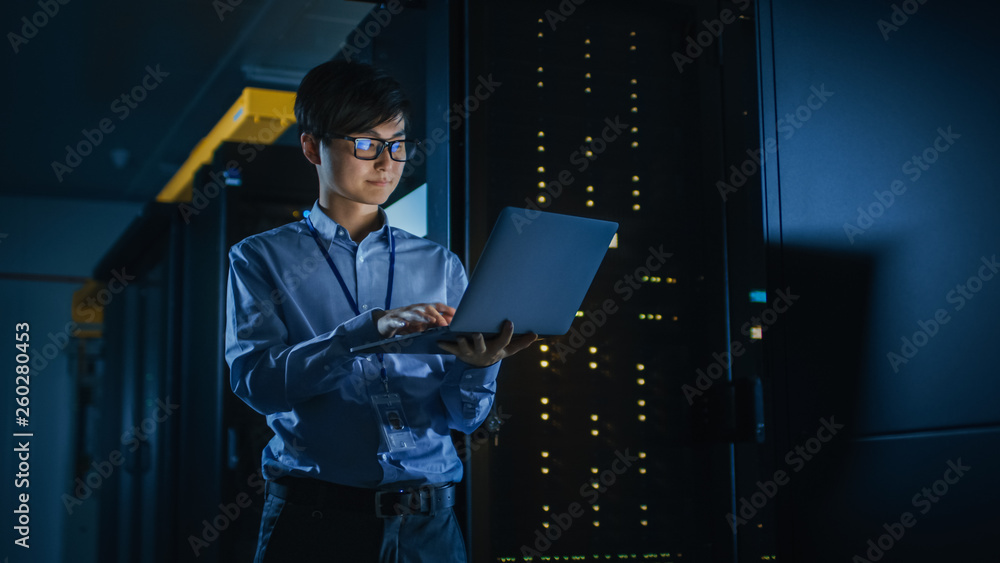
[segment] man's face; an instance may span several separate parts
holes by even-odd
[[[399,182],[405,163],[390,159],[388,147],[374,160],[362,160],[354,157],[354,142],[346,139],[330,139],[317,146],[316,141],[310,137],[309,143],[303,135],[303,150],[310,162],[316,164],[320,182],[320,189],[329,193],[334,200],[341,199],[363,204],[376,205],[383,205]],[[399,140],[404,138],[405,124],[401,116],[394,120],[384,122],[367,131],[344,132],[348,136],[373,138],[385,140]]]

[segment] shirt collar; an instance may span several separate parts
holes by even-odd
[[[310,219],[321,238],[353,246],[355,243],[350,237],[346,229],[344,228],[324,213],[317,200],[314,203],[310,211],[309,219]],[[389,226],[388,217],[384,209],[380,205],[378,209],[382,223],[382,227],[368,236],[370,237],[374,234],[380,238],[387,237]]]

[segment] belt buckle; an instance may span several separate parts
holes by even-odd
[[[387,493],[391,493],[395,494],[395,491],[387,491],[377,490],[375,493],[375,511],[376,517],[381,518],[387,518],[393,516],[392,514],[384,514],[382,510],[382,495]]]
[[[426,484],[408,491],[402,490],[375,491],[375,511],[377,517],[382,518],[419,514],[433,515],[437,513],[439,509],[446,507],[444,500],[447,492],[453,485],[438,486]],[[397,495],[398,499],[391,513],[384,513],[383,496],[385,494]]]
[[[375,498],[375,502],[376,516],[380,518],[388,518],[392,517],[419,514],[423,512],[422,508],[421,495],[418,491],[388,490],[386,491],[376,491]],[[392,511],[388,513],[384,511],[383,495],[394,495],[396,499],[392,507]],[[416,506],[412,505],[415,498]]]

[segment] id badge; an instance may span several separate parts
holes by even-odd
[[[399,395],[393,393],[376,395],[372,397],[372,402],[376,412],[382,434],[388,446],[390,452],[397,452],[409,450],[416,447],[414,439],[406,420]]]

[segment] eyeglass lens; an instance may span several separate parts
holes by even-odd
[[[386,145],[381,141],[375,139],[363,138],[359,138],[355,140],[355,153],[358,158],[367,159],[373,159],[378,157]],[[389,141],[388,148],[392,159],[399,161],[403,161],[413,154],[414,144],[402,141]]]

